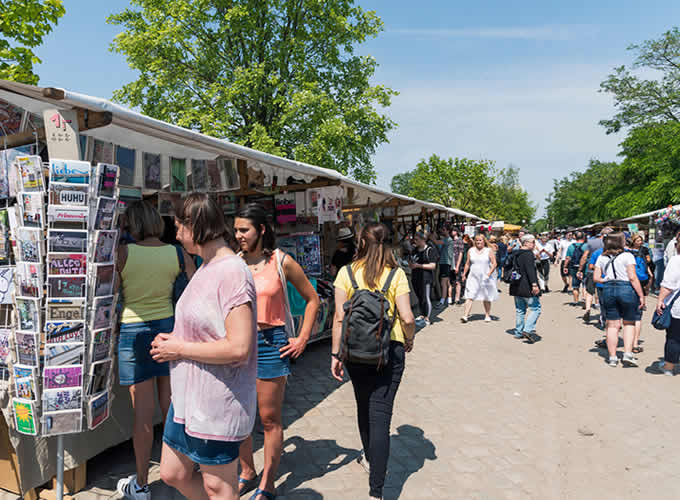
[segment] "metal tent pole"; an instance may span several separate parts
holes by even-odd
[[[56,490],[56,496],[57,500],[63,500],[64,486],[64,438],[62,434],[57,437],[57,470],[56,479],[57,483]]]

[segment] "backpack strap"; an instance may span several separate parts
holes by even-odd
[[[384,296],[386,294],[397,271],[397,268],[392,268],[388,276],[384,285],[381,290],[381,292]]]
[[[355,291],[359,289],[359,288],[352,270],[351,264],[349,264],[345,266],[347,270],[352,286]]]
[[[185,265],[183,253],[182,248],[178,245],[173,245],[175,248],[179,263],[180,271],[181,272],[185,272]]]
[[[615,260],[620,254],[619,254],[612,258],[611,256],[609,261],[606,265],[604,271],[604,277],[606,277],[607,271],[610,265],[613,266],[613,264]],[[614,274],[614,279],[617,280],[616,270],[615,267],[612,267]]]

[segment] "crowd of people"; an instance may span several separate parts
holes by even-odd
[[[319,297],[300,265],[278,248],[264,207],[248,203],[237,212],[233,226],[228,228],[221,210],[207,194],[195,193],[186,197],[175,218],[177,245],[163,244],[164,222],[154,207],[143,201],[130,204],[124,217],[127,244],[120,247],[117,264],[123,299],[118,349],[119,383],[128,387],[134,414],[133,441],[137,472],[119,481],[118,490],[126,499],[149,500],[148,470],[153,440],[153,425],[157,400],[165,421],[161,462],[161,479],[190,499],[235,499],[254,491],[249,500],[271,500],[276,497],[275,481],[283,444],[282,410],[290,362],[304,352],[320,307]],[[407,354],[413,349],[416,330],[428,326],[436,309],[462,305],[461,323],[469,323],[474,302],[482,302],[485,322],[493,322],[492,305],[499,297],[503,281],[516,306],[514,336],[533,344],[540,339],[541,296],[550,292],[550,272],[558,272],[573,306],[583,307],[582,321],[590,323],[599,308],[597,325],[605,332],[597,346],[607,350],[608,365],[639,366],[642,320],[648,293],[659,293],[655,312],[671,311],[663,361],[651,365],[650,371],[671,376],[680,359],[680,269],[680,232],[663,252],[647,247],[643,233],[627,235],[608,228],[590,236],[578,231],[536,237],[521,230],[517,236],[476,234],[473,238],[445,222],[435,232],[419,231],[404,240],[397,253],[387,226],[370,222],[355,236],[349,228],[341,228],[331,270],[335,277],[335,302],[330,365],[331,376],[340,381],[348,374],[356,398],[358,433],[363,447],[357,460],[369,474],[369,498],[382,498],[389,451],[391,417]],[[294,334],[287,289],[289,282],[307,302],[298,335]],[[258,412],[264,434],[264,467],[258,474],[253,458],[252,430]],[[374,319],[362,329],[356,315]],[[623,336],[623,354],[618,358],[619,336]]]

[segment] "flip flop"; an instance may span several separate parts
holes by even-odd
[[[239,476],[238,480],[239,486],[239,496],[243,495],[251,491],[257,487],[258,483],[258,475],[251,479],[246,479]],[[243,485],[243,488],[240,486]]]
[[[644,348],[640,347],[634,347],[632,350],[633,353],[638,354],[644,351]]]
[[[256,500],[259,495],[265,496],[264,497],[268,500],[275,500],[276,496],[276,494],[274,493],[268,492],[259,488],[257,488],[254,493],[250,498],[249,500]]]

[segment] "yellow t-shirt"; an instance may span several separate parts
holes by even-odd
[[[395,274],[386,295],[391,307],[390,314],[394,314],[396,306],[396,298],[402,295],[409,294],[410,290],[407,277],[403,269],[399,268]],[[349,300],[352,296],[354,291],[348,272],[345,266],[338,273],[334,283],[334,286],[345,291]],[[391,332],[391,339],[399,342],[404,343],[404,335],[401,323],[397,318]],[[353,263],[353,273],[359,288],[363,289],[368,288],[363,278],[363,266],[358,267]],[[385,268],[378,282],[378,287],[374,290],[381,290],[385,283],[391,268]]]

